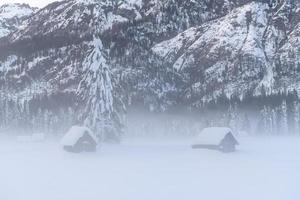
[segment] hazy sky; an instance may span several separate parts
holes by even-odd
[[[26,3],[32,6],[38,7],[42,7],[48,4],[49,3],[56,1],[57,0],[0,0],[0,5],[7,3]]]

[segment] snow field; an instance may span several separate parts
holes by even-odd
[[[0,146],[0,200],[64,200],[68,199],[77,200],[87,199],[92,200],[181,200],[203,199],[212,200],[294,200],[300,198],[300,192],[298,188],[298,183],[300,179],[300,138],[293,137],[287,138],[252,138],[246,137],[239,139],[240,145],[236,153],[224,154],[216,151],[206,150],[194,150],[189,147],[193,140],[187,139],[126,139],[119,145],[104,145],[95,153],[72,154],[63,151],[57,141],[48,141],[44,143],[19,143],[10,139],[1,139]]]

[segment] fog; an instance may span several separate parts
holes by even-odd
[[[200,198],[215,199],[243,199],[247,200],[260,199],[278,200],[299,198],[300,194],[298,187],[300,160],[298,154],[300,150],[300,138],[265,138],[239,137],[240,145],[237,152],[230,154],[224,154],[217,151],[205,150],[194,150],[190,148],[191,139],[125,139],[119,144],[104,144],[99,147],[96,153],[71,154],[63,151],[61,147],[56,140],[48,140],[41,143],[21,143],[11,139],[1,140],[0,151],[1,166],[0,177],[0,198],[8,200],[53,200],[72,199],[76,200],[85,199],[99,199],[114,200],[125,199],[129,200],[142,199],[148,200],[157,199],[196,199]]]
[[[0,200],[296,200],[300,199],[299,181],[300,177],[300,102],[299,98],[300,86],[300,1],[268,0],[204,0],[58,0],[0,0]],[[17,2],[30,4],[13,4]]]
[[[129,109],[126,120],[126,126],[120,143],[99,143],[95,152],[70,153],[64,150],[60,141],[65,133],[53,136],[47,135],[39,140],[19,138],[22,133],[14,134],[7,134],[4,129],[1,133],[0,152],[1,167],[0,174],[0,199],[11,200],[57,200],[70,199],[77,200],[86,199],[95,200],[99,199],[112,200],[126,199],[130,200],[201,199],[249,200],[258,199],[270,200],[297,199],[300,195],[297,184],[300,177],[299,171],[300,161],[298,154],[300,150],[300,138],[294,135],[281,135],[259,134],[242,130],[240,124],[236,124],[237,130],[234,134],[239,142],[236,151],[228,154],[213,150],[205,149],[191,149],[192,145],[203,128],[219,124],[224,126],[231,121],[227,118],[223,122],[216,118],[221,112],[189,113],[191,112],[162,114],[133,109]],[[251,127],[260,121],[254,113],[248,112]]]

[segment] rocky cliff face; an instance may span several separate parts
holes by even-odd
[[[251,2],[234,9],[225,16],[198,26],[190,28],[171,39],[162,42],[154,46],[152,49],[156,54],[163,58],[165,62],[173,66],[174,70],[183,75],[186,86],[186,90],[185,94],[187,99],[192,98],[196,99],[195,103],[201,105],[206,102],[213,100],[225,95],[228,99],[236,96],[242,99],[249,95],[260,95],[263,93],[271,94],[286,90],[297,90],[299,93],[299,87],[296,87],[297,83],[297,61],[294,57],[297,53],[291,54],[297,50],[297,26],[291,26],[291,22],[298,24],[298,8],[294,2],[286,1],[282,1],[272,7],[268,4],[260,2]]]
[[[299,1],[270,1],[224,0],[220,1],[208,0],[203,1],[147,0],[97,1],[68,0],[53,3],[35,12],[22,25],[7,33],[9,36],[0,38],[0,66],[1,104],[4,111],[8,104],[14,108],[12,113],[2,111],[3,126],[7,126],[15,120],[6,120],[18,116],[34,126],[33,120],[43,113],[48,113],[54,124],[61,118],[65,118],[63,109],[72,113],[77,112],[79,117],[71,120],[86,124],[98,130],[106,129],[110,136],[122,128],[123,114],[129,104],[145,106],[153,110],[167,111],[176,105],[201,106],[210,101],[223,97],[230,98],[237,97],[242,99],[263,94],[274,94],[280,91],[300,91],[299,82],[299,8]]]
[[[2,5],[0,8],[0,38],[6,36],[20,28],[21,28],[22,24],[38,9],[34,8],[33,8],[26,4],[5,4],[7,5]]]

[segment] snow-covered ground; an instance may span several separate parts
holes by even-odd
[[[289,200],[300,199],[299,183],[300,179],[300,138],[295,137],[285,138],[254,138],[246,137],[239,140],[241,144],[236,153],[226,154],[208,150],[194,150],[190,149],[191,139],[162,139],[158,140],[134,139],[125,139],[121,145],[104,145],[95,153],[71,154],[61,150],[58,141],[48,141],[44,143],[19,143],[14,140],[1,138],[0,147],[0,200],[7,200],[134,200],[191,200],[195,199],[214,200]]]

